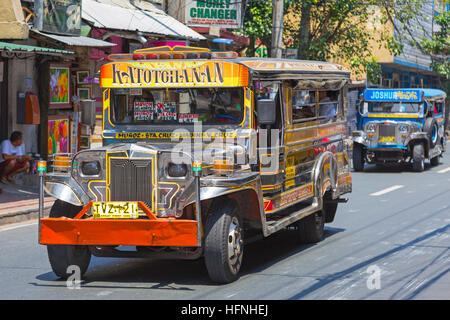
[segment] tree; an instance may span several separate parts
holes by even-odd
[[[247,50],[247,56],[254,56],[257,49],[262,45],[266,46],[268,48],[270,57],[272,29],[272,0],[260,0],[258,1],[248,1],[245,10],[243,29],[240,33],[250,39],[250,45]],[[257,39],[261,40],[258,45],[255,44]]]
[[[377,8],[372,5],[376,0],[363,1],[359,0],[336,0],[332,1],[322,0],[305,0],[299,1],[291,0],[287,10],[289,18],[285,22],[285,35],[293,39],[291,47],[298,48],[298,58],[303,59],[327,61],[328,60],[342,61],[348,63],[356,74],[364,74],[369,66],[376,71],[376,64],[369,45],[370,41],[375,39],[373,34],[386,32],[381,29],[377,30],[372,20],[376,14]],[[379,45],[387,39],[378,39]],[[372,22],[372,28],[366,26]],[[384,20],[378,23],[383,24]]]

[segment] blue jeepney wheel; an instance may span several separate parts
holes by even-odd
[[[364,151],[361,145],[357,143],[354,143],[353,146],[353,155],[352,159],[353,163],[353,167],[355,171],[359,172],[364,170],[364,161],[365,163],[364,156]]]
[[[413,170],[417,172],[421,172],[424,171],[424,147],[422,143],[417,143],[419,144],[414,145],[413,150]]]

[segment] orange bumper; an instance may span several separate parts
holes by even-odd
[[[198,245],[197,236],[197,222],[193,220],[182,220],[167,218],[158,218],[142,203],[138,203],[150,219],[146,220],[124,220],[102,219],[81,219],[84,214],[88,211],[92,204],[90,202],[74,219],[64,217],[40,219],[40,244],[90,245],[116,245],[139,246],[183,246],[194,247]]]

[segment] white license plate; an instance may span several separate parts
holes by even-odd
[[[138,218],[138,202],[93,202],[92,208],[93,216],[94,218],[113,219],[134,219]]]

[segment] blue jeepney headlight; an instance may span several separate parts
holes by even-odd
[[[375,132],[376,125],[373,123],[369,123],[366,127],[366,131],[369,132]]]
[[[408,131],[409,127],[409,125],[405,124],[401,124],[399,127],[399,131],[403,133]]]

